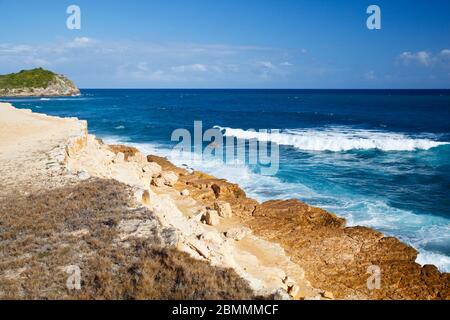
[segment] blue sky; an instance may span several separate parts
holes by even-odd
[[[384,1],[338,0],[334,1],[270,0],[137,0],[117,1],[95,0],[40,0],[0,0],[0,74],[40,66],[69,75],[81,88],[450,88],[450,0],[411,1],[397,0]],[[375,3],[381,8],[382,30],[370,30],[366,27],[367,7]],[[81,8],[81,30],[66,29],[67,7],[74,4]]]

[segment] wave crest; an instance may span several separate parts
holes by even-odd
[[[224,128],[218,126],[214,127],[222,130],[225,136],[232,136],[241,139],[256,139],[260,141],[272,142],[279,145],[292,146],[298,149],[308,151],[327,151],[338,152],[354,150],[365,150],[376,149],[384,151],[405,151],[428,150],[443,145],[449,144],[449,142],[442,142],[429,139],[409,137],[403,134],[397,133],[390,133],[372,130],[361,130],[337,128],[333,128],[326,130],[306,130],[302,129],[294,130],[284,130],[280,132],[274,132],[268,133],[249,130],[230,128]]]

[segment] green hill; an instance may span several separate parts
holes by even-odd
[[[17,73],[13,73],[4,75],[0,75],[0,96],[22,97],[33,96],[66,96],[79,95],[80,92],[73,82],[64,76],[42,68],[37,68],[30,70],[23,70]]]
[[[23,70],[19,72],[5,75],[0,75],[0,89],[26,88],[46,88],[55,78],[56,74],[50,71],[40,68],[30,70]]]

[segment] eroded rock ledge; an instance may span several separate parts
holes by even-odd
[[[230,203],[234,213],[238,215],[241,221],[257,235],[281,245],[296,263],[306,271],[306,278],[314,286],[332,294],[339,299],[450,299],[450,274],[441,272],[433,265],[421,266],[415,262],[418,251],[392,237],[386,237],[381,233],[366,227],[346,227],[345,220],[324,210],[310,206],[297,200],[277,201],[270,201],[260,204],[256,201],[247,197],[245,193],[238,185],[198,172],[189,173],[182,169],[175,167],[165,159],[149,155],[149,160],[157,162],[164,168],[178,171],[181,176],[178,188],[188,188],[194,198],[210,206],[218,199]],[[379,289],[369,290],[367,284],[370,274],[367,269],[371,266],[378,266],[381,272],[381,285]]]

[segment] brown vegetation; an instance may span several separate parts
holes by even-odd
[[[75,185],[28,196],[10,196],[0,201],[0,298],[5,299],[246,299],[255,298],[247,283],[231,270],[212,267],[205,262],[191,259],[188,255],[166,245],[160,230],[155,230],[152,236],[142,239],[128,239],[126,243],[118,241],[118,226],[121,220],[138,219],[155,220],[154,215],[148,209],[137,207],[131,196],[131,191],[127,186],[112,180],[92,179]],[[68,276],[64,267],[77,265],[81,270],[81,290],[70,290],[65,286]]]

